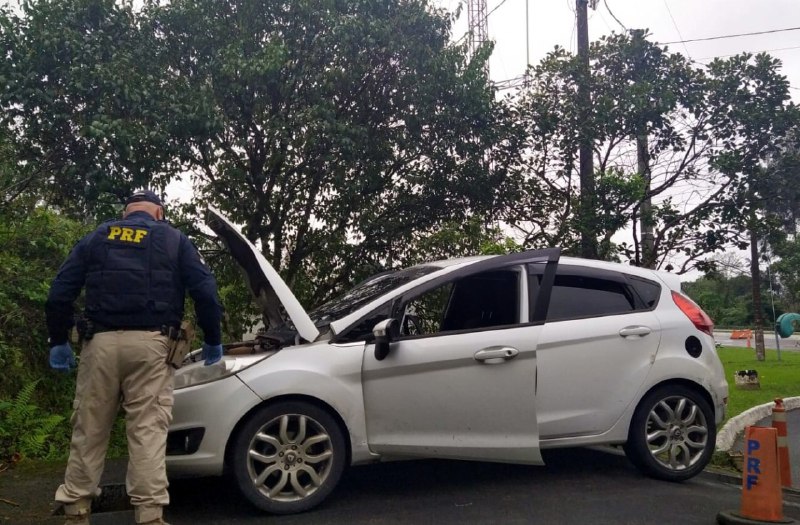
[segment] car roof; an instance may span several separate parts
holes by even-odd
[[[603,269],[620,272],[648,279],[659,279],[671,289],[678,290],[681,288],[679,275],[661,270],[657,270],[639,267],[627,264],[565,256],[560,258],[559,264],[566,264],[582,266]]]
[[[611,271],[622,272],[627,274],[649,279],[657,279],[661,281],[671,289],[678,290],[681,288],[679,276],[665,271],[639,267],[622,263],[567,256],[562,256],[559,260],[559,264],[563,264],[603,269]],[[440,268],[444,268],[458,264],[469,264],[482,260],[497,257],[497,255],[482,255],[480,256],[462,257],[429,262],[425,263],[419,266],[435,266]]]

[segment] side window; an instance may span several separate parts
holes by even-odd
[[[429,291],[413,299],[406,304],[400,330],[402,335],[414,335],[433,334],[441,331],[446,309],[452,293],[453,283],[449,283]]]
[[[510,270],[486,272],[470,276],[441,286],[412,299],[405,305],[403,317],[401,321],[401,335],[426,335],[444,332],[468,330],[518,324],[520,320],[519,307],[520,303],[519,286],[520,279],[518,272]]]
[[[627,288],[624,283],[597,278],[574,275],[561,275],[557,274],[551,296],[547,320],[562,320],[576,318],[602,316],[630,312],[635,309],[634,297]]]
[[[627,276],[621,273],[602,269],[564,264],[559,264],[556,271],[555,281],[551,293],[547,316],[547,321],[574,319],[622,314],[639,310],[648,310],[653,307],[660,293],[659,284],[643,279],[637,279],[634,284],[632,276]],[[531,297],[535,298],[538,294],[543,271],[541,267],[531,266],[529,271],[533,274],[530,279]]]
[[[658,283],[637,277],[630,276],[629,279],[632,285],[641,299],[645,309],[652,309],[657,305],[661,294],[661,287]]]

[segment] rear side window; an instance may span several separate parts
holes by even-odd
[[[566,265],[559,265],[557,270],[548,308],[547,321],[554,321],[614,315],[650,310],[657,304],[660,293],[660,285],[645,279],[635,278],[617,272],[586,267]],[[542,277],[540,269],[532,269],[537,274],[530,281],[533,287],[530,296],[535,296]]]
[[[641,299],[644,305],[648,309],[653,309],[658,303],[661,293],[661,287],[658,283],[637,277],[630,276],[629,281]]]
[[[625,313],[635,311],[635,299],[630,290],[623,283],[598,278],[575,275],[557,275],[552,292],[547,318],[548,321],[587,317],[593,317]]]

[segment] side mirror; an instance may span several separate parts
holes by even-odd
[[[376,360],[380,361],[386,358],[389,352],[391,342],[397,334],[397,321],[393,318],[388,318],[375,325],[372,332],[374,337],[375,351],[375,356]]]

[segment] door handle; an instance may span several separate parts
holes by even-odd
[[[644,326],[630,326],[622,328],[619,332],[619,335],[623,337],[628,338],[642,337],[648,335],[652,331],[650,327]]]
[[[504,346],[498,347],[490,347],[479,350],[474,355],[474,360],[488,364],[494,364],[504,362],[514,358],[520,353],[516,348]]]

